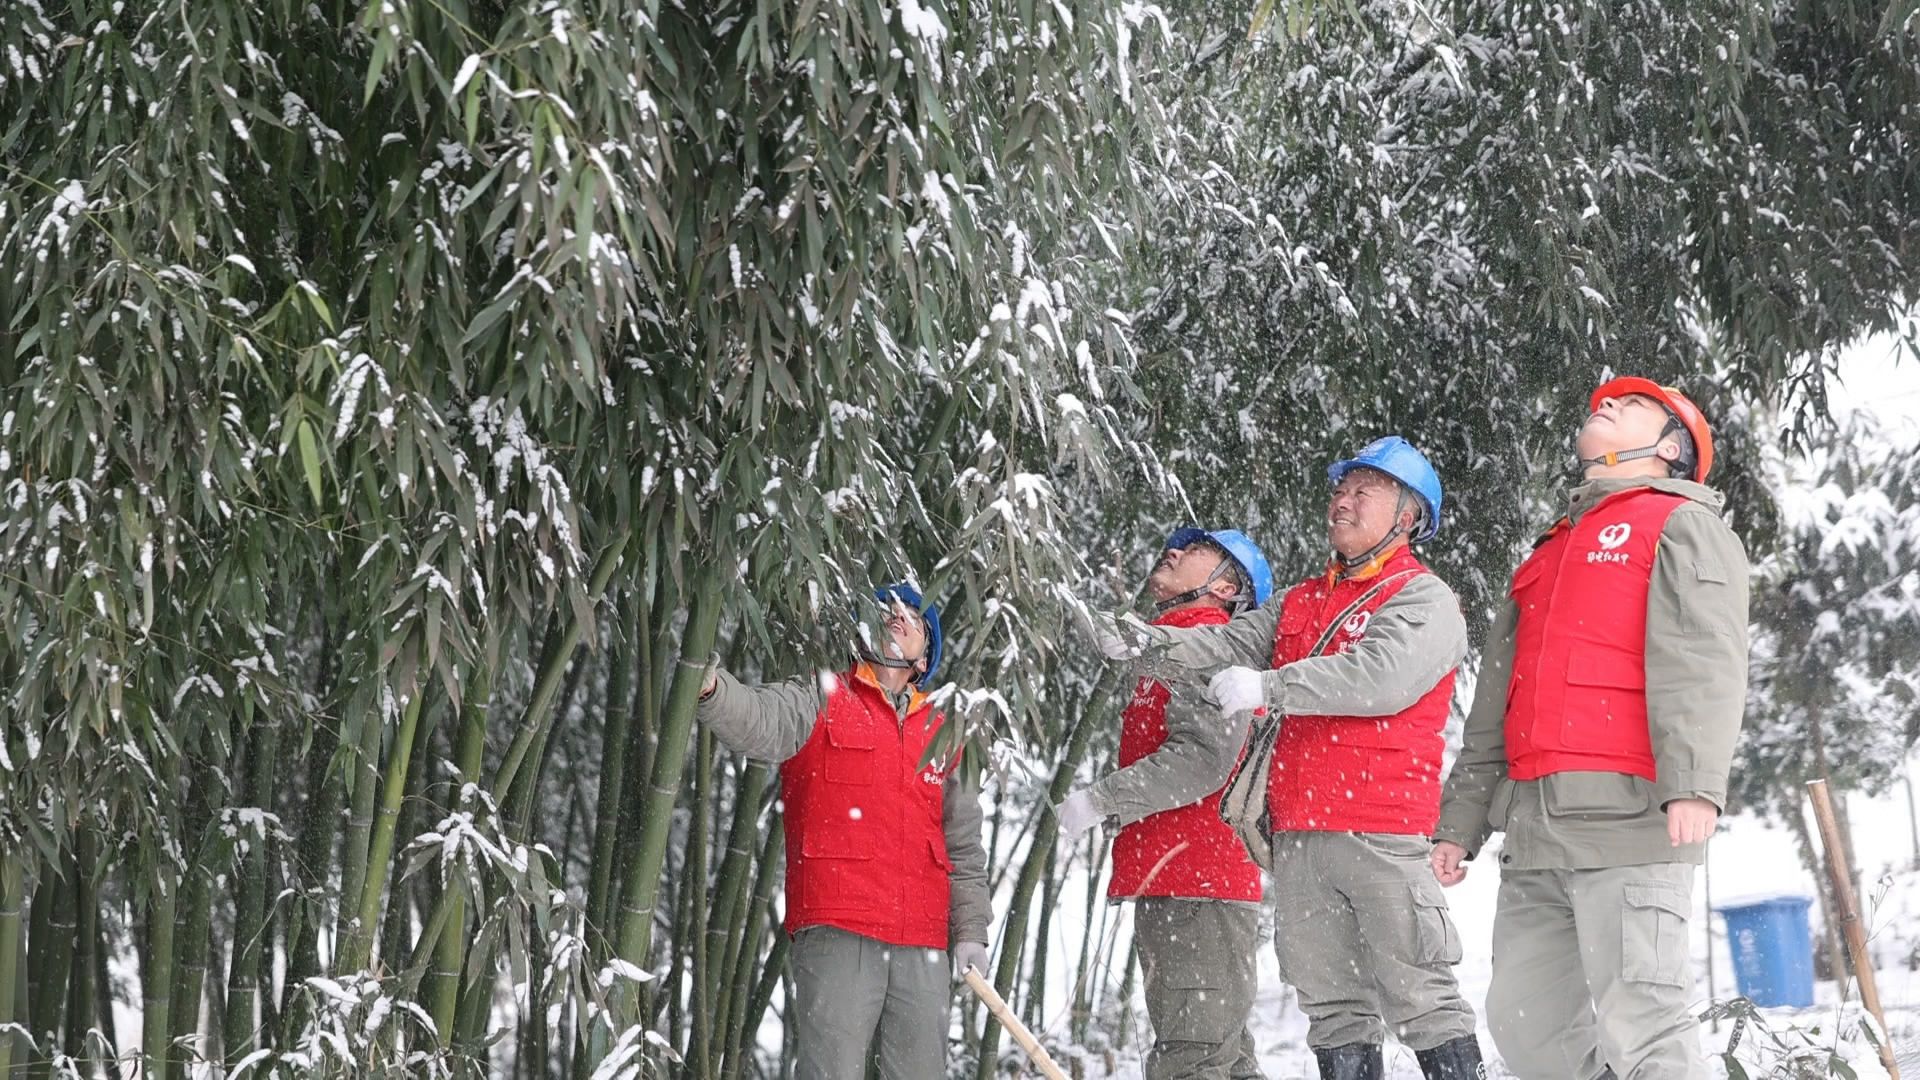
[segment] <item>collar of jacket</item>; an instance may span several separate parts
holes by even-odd
[[[896,694],[888,690],[879,680],[873,665],[865,661],[859,661],[851,673],[855,682],[864,684],[877,692],[892,705],[900,716],[909,716],[918,711],[928,698],[911,682],[902,694]],[[902,698],[906,699],[904,708],[901,703]]]
[[[1725,499],[1720,492],[1693,481],[1675,478],[1630,477],[1626,478],[1598,478],[1580,482],[1570,493],[1567,519],[1574,523],[1600,503],[1611,497],[1633,489],[1643,488],[1681,496],[1702,505],[1717,514],[1723,510]]]
[[[1377,556],[1362,566],[1349,569],[1345,567],[1337,555],[1330,559],[1325,575],[1326,584],[1329,588],[1342,582],[1369,580],[1391,569],[1397,569],[1405,562],[1420,564],[1409,543],[1401,543]]]
[[[1201,625],[1229,622],[1231,617],[1224,609],[1211,605],[1201,605],[1175,609],[1161,614],[1152,620],[1152,625],[1185,628]]]

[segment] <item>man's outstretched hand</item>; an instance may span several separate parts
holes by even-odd
[[[1214,675],[1208,685],[1209,696],[1218,704],[1224,717],[1266,706],[1262,673],[1247,667],[1235,666],[1223,669]]]
[[[1072,843],[1101,820],[1103,816],[1094,805],[1089,793],[1084,789],[1073,792],[1055,808],[1060,836],[1063,841]]]

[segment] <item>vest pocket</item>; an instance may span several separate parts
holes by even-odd
[[[806,863],[802,884],[805,895],[797,902],[812,915],[855,915],[866,919],[890,911],[897,905],[893,891],[882,883],[885,875],[873,867],[875,839],[869,831],[842,825],[836,827],[816,827],[808,829],[802,838],[801,851]]]
[[[1689,952],[1686,936],[1686,921],[1690,905],[1685,891],[1660,882],[1631,882],[1624,885],[1622,919],[1622,978],[1628,982],[1683,988],[1688,986],[1686,969]]]
[[[870,785],[874,784],[877,758],[876,743],[873,732],[859,730],[851,725],[830,723],[824,725],[830,748],[824,759],[823,776],[827,782],[845,785]]]
[[[1644,661],[1640,656],[1603,647],[1578,647],[1570,654],[1566,675],[1566,696],[1562,712],[1561,743],[1570,750],[1601,750],[1625,754],[1630,746],[1647,742]]]

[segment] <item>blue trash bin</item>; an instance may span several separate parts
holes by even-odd
[[[1728,941],[1740,993],[1762,1007],[1811,1007],[1813,1003],[1813,957],[1808,915],[1811,898],[1800,896],[1780,896],[1718,908],[1727,925]]]

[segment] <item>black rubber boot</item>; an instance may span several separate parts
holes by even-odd
[[[1314,1051],[1321,1080],[1384,1080],[1383,1050],[1379,1044],[1355,1043]]]
[[[1433,1048],[1415,1052],[1425,1080],[1484,1080],[1486,1074],[1476,1036],[1469,1035],[1459,1037]]]

